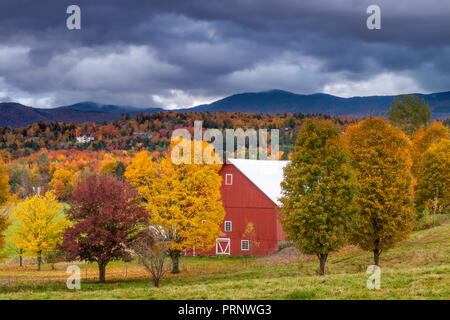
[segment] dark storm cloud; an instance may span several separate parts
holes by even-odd
[[[175,1],[109,0],[69,1],[3,0],[0,4],[0,100],[11,99],[35,105],[50,106],[88,100],[109,103],[143,106],[190,106],[237,92],[264,90],[278,88],[303,93],[323,91],[340,95],[384,94],[420,91],[441,91],[450,89],[450,2],[446,0],[380,0],[376,1],[348,0],[307,1],[291,0],[193,0]],[[65,25],[66,9],[71,4],[78,4],[82,10],[82,31],[68,31]],[[380,5],[382,14],[382,30],[373,31],[366,29],[366,8],[372,4]]]

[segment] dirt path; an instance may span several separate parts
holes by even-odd
[[[260,264],[264,265],[269,264],[282,264],[295,263],[303,261],[311,260],[316,257],[311,255],[306,255],[300,252],[294,247],[288,247],[279,251],[272,255],[260,258],[255,261],[255,264]]]
[[[279,251],[272,255],[260,258],[253,263],[259,265],[284,264],[295,263],[317,259],[316,255],[307,255],[300,252],[294,247],[288,247]],[[358,250],[356,246],[349,245],[332,254],[337,256],[345,254]]]

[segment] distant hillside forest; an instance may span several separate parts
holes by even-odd
[[[292,114],[263,114],[220,112],[216,113],[206,112],[160,112],[149,114],[135,114],[132,119],[130,115],[122,115],[121,119],[110,123],[100,123],[89,122],[81,124],[54,122],[39,122],[25,127],[13,129],[8,127],[0,129],[0,149],[3,157],[6,161],[28,156],[42,149],[53,150],[71,150],[112,151],[117,150],[138,151],[145,149],[151,152],[161,152],[166,151],[169,145],[172,131],[178,128],[187,128],[193,132],[194,120],[202,120],[203,128],[232,129],[280,129],[280,149],[285,159],[292,150],[297,132],[301,129],[308,118],[321,119],[329,119],[343,130],[347,125],[357,122],[354,118],[323,115],[306,115],[302,113]]]

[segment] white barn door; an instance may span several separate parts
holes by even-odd
[[[228,238],[217,238],[216,241],[216,254],[219,255],[230,255],[230,239]]]

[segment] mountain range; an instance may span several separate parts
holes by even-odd
[[[280,90],[264,91],[266,92],[236,94],[206,105],[198,106],[188,110],[195,111],[204,111],[217,112],[221,111],[238,112],[265,113],[296,113],[300,112],[309,114],[320,113],[332,115],[362,117],[369,115],[384,115],[389,108],[394,99],[400,96],[372,96],[344,98],[327,94],[318,93],[309,95],[297,94]],[[445,92],[429,94],[414,94],[424,99],[428,102],[434,118],[445,118],[450,116],[450,92]]]
[[[65,110],[73,110],[85,112],[92,112],[107,113],[119,115],[129,113],[129,114],[142,113],[152,113],[157,112],[168,111],[161,108],[139,108],[128,106],[106,105],[93,102],[82,102],[72,105],[59,107],[54,109]]]
[[[345,98],[321,93],[306,95],[293,93],[281,90],[270,90],[261,92],[236,94],[211,103],[190,108],[177,109],[171,111],[194,112],[208,111],[213,112],[239,112],[262,113],[298,113],[313,114],[318,113],[342,116],[363,117],[369,115],[377,116],[385,114],[392,102],[397,96],[373,96]],[[41,121],[82,123],[87,121],[96,122],[109,122],[119,119],[122,114],[149,113],[167,111],[161,108],[139,108],[123,106],[101,104],[93,102],[85,102],[48,109],[35,108],[15,103],[6,103],[0,103],[0,127],[20,127]],[[429,103],[433,119],[444,119],[450,117],[450,91],[430,94],[415,94]]]

